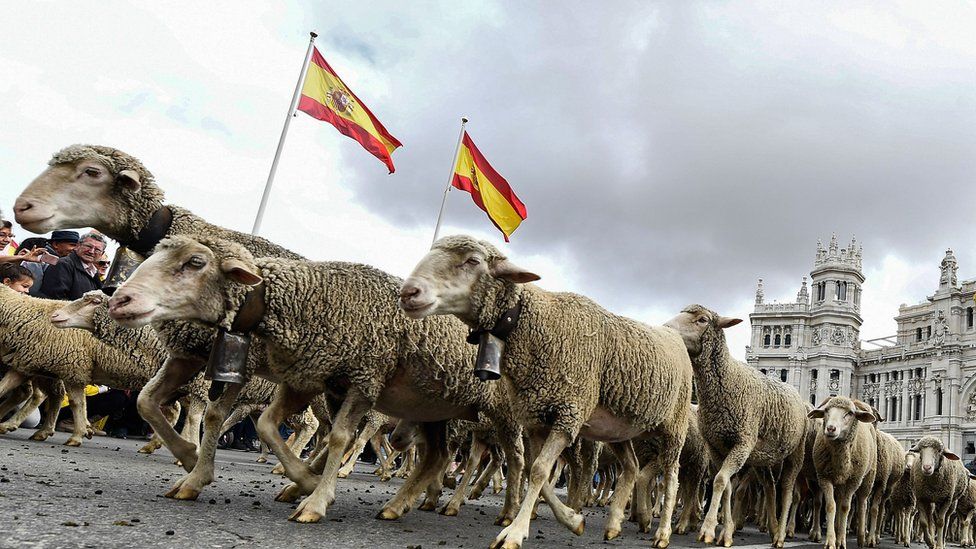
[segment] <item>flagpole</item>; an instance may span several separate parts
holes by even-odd
[[[277,147],[276,151],[252,230],[252,235],[258,235],[280,158],[287,133],[292,119],[295,113],[309,64],[317,33],[313,31],[310,35],[309,45],[305,56],[299,78],[294,92]]]
[[[444,191],[439,213],[436,222],[432,245],[437,241],[439,234],[445,209],[447,196],[452,187],[452,183],[459,150],[463,138],[465,125],[468,121],[467,117],[462,117],[460,130],[458,139],[451,166],[451,170],[447,185]]]

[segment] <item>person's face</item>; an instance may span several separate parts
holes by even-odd
[[[96,263],[97,272],[102,276],[106,275],[110,265],[110,261],[107,255],[102,255],[100,259]]]
[[[5,227],[0,227],[0,250],[6,247],[10,242],[13,236],[12,229]]]
[[[56,252],[60,257],[64,257],[68,255],[76,249],[78,245],[77,243],[69,241],[55,241],[50,243],[51,246]]]
[[[27,294],[30,289],[33,285],[33,279],[26,277],[22,277],[15,280],[7,278],[2,281],[4,285],[9,287],[18,293]]]
[[[96,240],[90,238],[82,241],[77,248],[76,252],[85,264],[94,264],[104,253],[105,244]]]

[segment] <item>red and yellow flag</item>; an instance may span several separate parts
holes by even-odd
[[[507,181],[495,171],[478,149],[465,130],[459,150],[452,181],[454,187],[470,193],[475,204],[486,213],[494,225],[503,233],[505,241],[509,242],[509,237],[527,216],[526,208],[512,190]]]
[[[390,154],[402,144],[391,135],[366,106],[346,85],[320,54],[317,48],[313,48],[313,53],[303,87],[298,109],[315,118],[332,124],[343,134],[357,141],[368,151],[385,163],[392,174],[395,170]]]

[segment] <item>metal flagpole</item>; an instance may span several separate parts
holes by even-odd
[[[461,117],[461,126],[458,139],[451,166],[451,170],[447,185],[444,191],[442,202],[435,227],[435,230],[432,242],[432,246],[437,241],[439,234],[445,209],[447,196],[452,187],[452,183],[459,150],[463,138],[465,125],[469,120],[465,117]]]
[[[310,32],[310,40],[306,54],[292,100],[289,108],[270,171],[252,230],[252,235],[258,235],[263,218],[280,157],[291,120],[294,116],[304,82],[317,34],[314,32]]]

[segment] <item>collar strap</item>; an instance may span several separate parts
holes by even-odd
[[[479,330],[470,332],[466,339],[469,344],[478,344],[480,336],[485,333],[490,333],[496,337],[504,341],[516,328],[518,324],[522,306],[520,302],[504,313],[496,322],[495,326],[489,330]]]
[[[152,250],[166,235],[169,231],[173,220],[172,211],[166,206],[164,206],[154,212],[148,223],[138,234],[135,241],[128,244],[127,247],[143,256],[147,256]]]
[[[237,333],[249,333],[253,331],[261,321],[266,311],[266,287],[264,282],[261,283],[249,290],[231,326],[231,331]]]

